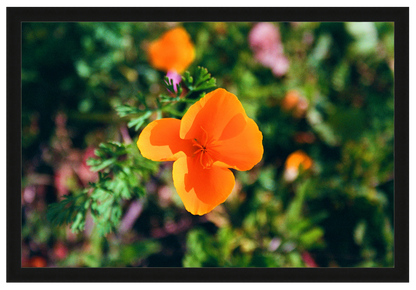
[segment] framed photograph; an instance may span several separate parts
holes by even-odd
[[[277,8],[54,8],[8,7],[7,12],[7,282],[409,282],[409,8]]]

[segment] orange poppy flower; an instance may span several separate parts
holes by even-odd
[[[150,43],[148,50],[149,60],[150,64],[155,68],[167,72],[172,70],[181,73],[192,63],[195,57],[195,51],[193,43],[192,43],[189,35],[185,29],[181,27],[177,27],[166,32],[158,39]]]
[[[169,118],[162,119],[151,122],[141,133],[137,142],[138,148],[143,156],[154,161],[174,161],[172,174],[175,187],[187,210],[194,215],[202,215],[209,212],[218,205],[224,202],[231,192],[235,183],[234,175],[229,168],[245,171],[250,169],[260,161],[263,154],[262,135],[256,123],[246,115],[244,108],[236,96],[223,89],[218,89],[206,95],[190,107],[181,120]]]
[[[285,176],[284,176],[287,181],[292,181],[297,177],[299,172],[299,168],[302,166],[303,170],[305,170],[309,169],[312,165],[312,160],[306,153],[301,150],[299,150],[290,154],[287,159],[285,163]]]
[[[286,161],[285,166],[286,169],[290,168],[294,168],[299,169],[300,165],[302,165],[303,169],[306,170],[310,168],[312,164],[312,160],[306,153],[301,150],[298,150],[289,155]]]

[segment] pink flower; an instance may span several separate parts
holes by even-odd
[[[256,24],[250,32],[249,37],[249,41],[251,49],[253,50],[255,59],[264,66],[272,69],[273,74],[279,77],[284,75],[287,71],[289,67],[289,60],[284,56],[284,52],[279,31],[277,27],[273,24],[264,22]]]
[[[274,75],[279,76],[279,77],[285,75],[289,68],[289,61],[285,56],[281,55],[279,55],[275,60],[274,64],[271,68]]]
[[[54,179],[54,183],[59,197],[70,194],[69,193],[68,182],[73,177],[74,173],[71,166],[69,164],[65,163],[58,168],[59,169],[55,172]]]
[[[169,70],[166,76],[169,78],[169,81],[173,80],[173,84],[175,92],[177,92],[177,85],[179,85],[182,79],[180,74],[178,74],[175,70]]]
[[[90,182],[94,182],[98,179],[98,175],[97,172],[91,171],[89,166],[87,164],[87,160],[92,157],[95,157],[94,149],[93,147],[89,147],[85,149],[85,150],[82,157],[82,161],[79,165],[76,171],[80,179],[85,186]]]
[[[276,48],[280,43],[280,34],[278,29],[273,24],[264,22],[263,23],[259,23],[254,26],[249,35],[249,43],[253,50],[272,50]]]

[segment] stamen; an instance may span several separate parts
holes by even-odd
[[[202,143],[206,145],[208,140],[208,134],[206,130],[201,126],[201,128],[205,134],[204,133],[205,140],[206,141]]]
[[[200,143],[195,137],[192,141],[193,145],[194,146],[198,148],[194,153],[193,156],[199,158],[199,161],[201,165],[204,169],[207,169],[212,168],[211,167],[214,162],[213,156],[212,155],[216,153],[211,150],[212,147],[216,147],[218,145],[211,144],[213,138],[211,137],[208,141],[208,136],[209,136],[206,130],[202,127],[201,128],[204,133],[202,138],[203,140],[204,141]]]

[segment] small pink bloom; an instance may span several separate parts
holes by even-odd
[[[95,156],[93,147],[89,147],[85,149],[85,150],[82,157],[82,161],[79,165],[77,169],[77,173],[83,184],[86,185],[90,182],[94,182],[98,179],[98,175],[97,172],[95,172],[91,171],[89,166],[87,164],[87,160],[90,158],[94,158]]]
[[[251,49],[253,50],[255,59],[264,66],[271,68],[274,75],[280,77],[284,75],[287,71],[289,67],[289,60],[284,56],[284,52],[279,31],[277,27],[270,23],[259,23],[254,26],[249,35],[249,41]]]
[[[68,253],[68,249],[65,245],[65,244],[61,242],[57,242],[54,247],[53,250],[53,252],[56,258],[60,260],[61,260],[67,257]]]
[[[70,194],[69,193],[68,182],[70,178],[72,178],[73,174],[74,174],[72,169],[70,165],[66,163],[64,163],[59,167],[55,173],[54,178],[54,183],[59,197]]]
[[[254,26],[249,35],[249,41],[250,45],[253,50],[271,50],[275,49],[276,44],[280,44],[280,34],[278,29],[273,24],[269,23],[259,23]]]
[[[282,55],[278,57],[275,60],[274,66],[272,67],[272,71],[274,75],[279,76],[279,77],[285,75],[289,68],[289,60],[284,56]]]
[[[307,267],[319,267],[316,263],[315,261],[309,253],[305,251],[305,252],[302,253],[302,258],[305,263]]]
[[[178,74],[175,70],[169,70],[166,76],[169,78],[169,81],[173,80],[174,91],[177,92],[177,85],[179,85],[182,80],[182,78],[180,74]]]

